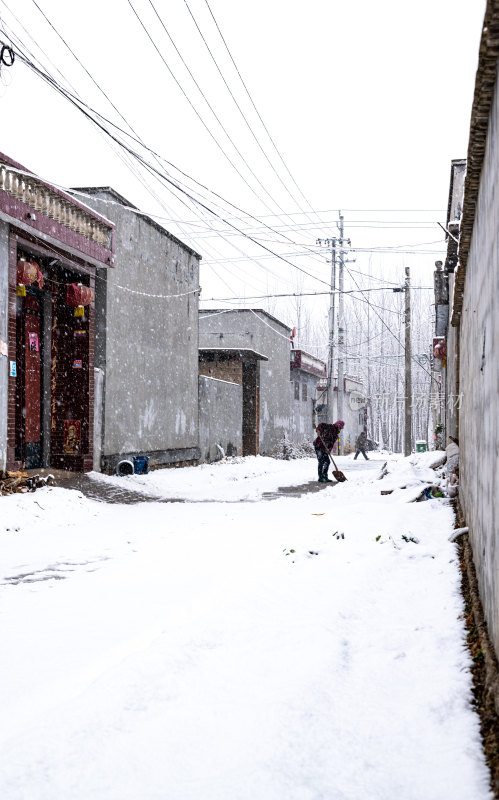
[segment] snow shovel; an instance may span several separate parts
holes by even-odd
[[[333,458],[326,445],[320,433],[316,427],[315,429],[325,449],[328,454],[330,460],[335,468],[332,473],[334,477],[337,482],[343,482],[347,480],[347,478],[342,471],[338,470]]]

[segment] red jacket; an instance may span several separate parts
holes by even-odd
[[[320,436],[317,436],[313,443],[315,448],[317,448],[326,453],[331,451],[338,438],[341,428],[333,424],[325,423],[320,423],[317,427],[317,431]]]

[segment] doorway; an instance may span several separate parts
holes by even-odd
[[[42,424],[43,414],[43,312],[40,294],[32,288],[26,288],[26,297],[17,297],[17,333],[16,356],[17,368],[16,395],[15,458],[27,469],[43,467],[43,428]]]

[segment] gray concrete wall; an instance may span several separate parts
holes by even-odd
[[[102,455],[104,459],[114,455],[135,453],[156,454],[153,465],[175,462],[175,450],[179,453],[178,461],[198,457],[198,294],[189,293],[199,286],[199,263],[195,255],[154,223],[117,202],[105,192],[100,197],[90,196],[85,202],[116,224],[115,267],[108,270],[106,283],[98,279],[96,289],[96,366],[105,371]]]
[[[350,404],[350,400],[351,394],[347,392],[345,395],[343,409],[343,419],[345,423],[345,427],[340,435],[342,450],[342,454],[347,454],[355,450],[355,443],[358,436],[363,429],[364,425],[363,420],[364,408],[360,409],[356,405],[352,408]]]
[[[283,437],[288,434],[290,426],[289,386],[290,374],[290,338],[291,329],[262,311],[240,310],[217,314],[211,311],[200,312],[199,327],[199,337],[200,347],[208,347],[249,348],[268,357],[268,362],[259,362],[260,376],[260,417],[259,446],[261,455],[269,455]]]
[[[103,369],[95,367],[94,370],[94,432],[93,455],[93,469],[100,472],[103,440],[103,415],[104,393],[104,385],[105,377]]]
[[[485,158],[482,169],[475,220],[467,266],[460,336],[460,388],[463,396],[460,412],[460,499],[470,534],[485,614],[496,652],[499,653],[499,563],[498,530],[499,508],[499,357],[499,194],[497,190],[499,169],[499,111],[496,82],[496,90],[490,116]]]
[[[7,345],[8,341],[8,288],[9,254],[8,246],[9,228],[8,224],[0,220],[0,340]],[[5,471],[7,455],[7,422],[8,400],[9,362],[9,357],[0,353],[0,469]],[[11,359],[15,360],[15,354],[10,354]]]
[[[353,383],[348,377],[345,382],[346,386],[343,401],[343,409],[342,418],[345,425],[340,435],[339,443],[341,448],[341,454],[345,455],[355,450],[356,439],[360,433],[364,428],[364,417],[365,405],[359,406],[358,399],[359,393],[364,395],[363,386],[359,383]],[[332,395],[333,410],[330,417],[327,408],[317,415],[318,422],[328,422],[330,418],[333,423],[339,418],[338,409],[338,392],[335,390]],[[328,402],[328,392],[321,397],[321,403]],[[355,389],[351,388],[355,385]]]
[[[297,369],[291,369],[290,394],[290,421],[288,435],[288,439],[297,444],[301,444],[305,442],[312,442],[316,435],[313,426],[313,400],[316,394],[316,387],[319,379],[315,376]],[[295,383],[299,383],[299,399],[295,399]],[[306,393],[307,399],[303,400],[303,387],[305,384],[307,388]]]
[[[442,371],[443,377],[446,387],[445,430],[446,436],[458,437],[458,421],[460,401],[460,392],[458,384],[458,358],[459,336],[459,328],[453,326],[449,324],[447,330],[447,361],[446,366]],[[452,272],[449,276],[449,286],[450,296],[452,297],[454,285],[454,276]]]
[[[223,450],[226,456],[236,456],[242,454],[242,385],[200,375],[199,380],[199,443],[201,454],[200,461],[209,462],[220,460],[223,456],[219,448]]]

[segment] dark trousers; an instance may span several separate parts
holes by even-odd
[[[330,462],[329,455],[318,447],[315,447],[315,451],[317,456],[318,462],[318,478],[327,477]]]
[[[368,460],[368,458],[364,449],[360,448],[358,448],[354,457],[354,461],[356,459],[360,452],[361,453],[362,453],[365,459]]]

